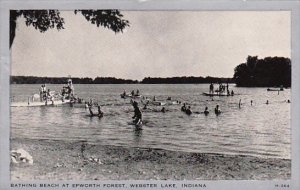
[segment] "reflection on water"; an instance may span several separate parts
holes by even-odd
[[[137,146],[139,145],[140,140],[142,136],[142,130],[138,128],[135,128],[134,131],[134,141]]]
[[[101,104],[104,114],[104,118],[89,117],[86,108],[74,107],[17,107],[11,108],[11,137],[16,138],[51,139],[85,141],[89,143],[136,147],[151,147],[172,150],[234,154],[239,154],[268,157],[290,158],[290,139],[291,135],[290,124],[290,104],[284,102],[290,98],[290,89],[280,92],[267,92],[265,88],[239,88],[231,87],[238,95],[231,97],[216,97],[212,98],[200,95],[208,90],[208,85],[141,85],[75,85],[75,89],[78,96],[87,99],[92,98]],[[155,95],[158,100],[166,100],[169,95],[174,99],[190,104],[193,111],[203,112],[205,107],[209,108],[210,114],[193,114],[189,116],[180,111],[180,105],[165,106],[168,111],[164,113],[159,112],[161,106],[148,106],[148,110],[143,110],[143,119],[146,123],[142,130],[135,130],[135,126],[127,125],[133,115],[133,109],[128,100],[121,99],[120,95],[124,90],[139,89],[144,96],[151,97]],[[12,85],[11,94],[16,101],[26,101],[27,97],[37,92],[39,85]],[[216,105],[220,106],[222,113],[217,117],[213,111]],[[51,89],[59,90],[61,85],[49,85]],[[239,102],[240,98],[242,103],[239,109]],[[268,99],[269,105],[265,104]],[[251,107],[251,100],[254,102]]]

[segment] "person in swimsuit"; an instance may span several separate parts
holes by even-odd
[[[131,118],[134,119],[133,123],[137,125],[141,123],[142,121],[142,114],[138,106],[138,104],[135,100],[133,103],[134,111],[134,116]]]

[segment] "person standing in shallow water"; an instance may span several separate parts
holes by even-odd
[[[210,89],[209,93],[212,94],[214,93],[214,86],[212,82],[210,85]]]
[[[134,119],[133,123],[137,125],[140,124],[142,121],[142,114],[138,106],[138,104],[135,100],[133,103],[134,111],[134,116],[131,118]]]
[[[43,86],[42,84],[39,91],[40,93],[40,100],[42,103],[43,97]]]

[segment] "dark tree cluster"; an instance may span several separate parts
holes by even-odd
[[[243,63],[237,66],[234,71],[234,79],[237,86],[244,87],[272,87],[284,85],[282,86],[286,87],[291,87],[291,61],[289,58],[281,57],[267,57],[259,60],[257,56],[248,56],[246,63]]]
[[[27,76],[11,76],[11,84],[66,84],[69,78],[63,77],[45,77]],[[85,77],[86,78],[78,78],[74,77],[76,78],[72,78],[73,83],[76,84],[125,84],[138,83],[138,81],[129,80],[113,78],[114,77],[98,77],[94,79]]]
[[[145,78],[141,81],[141,83],[146,84],[191,84],[208,83],[212,83],[210,82],[216,83],[220,83],[218,82],[225,83],[231,83],[233,82],[232,78],[225,78],[207,77],[197,77],[189,76],[191,77],[182,76],[184,77],[179,77],[161,78],[153,78],[149,77]]]

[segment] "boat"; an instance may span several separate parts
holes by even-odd
[[[120,94],[121,98],[125,99],[128,98],[141,98],[142,96],[143,95],[138,95],[124,94]]]
[[[202,95],[207,96],[233,96],[233,95],[225,93],[202,93]]]
[[[268,88],[267,91],[284,91],[284,89],[282,88]]]
[[[156,101],[155,101],[150,102],[154,105],[158,106],[162,106],[166,105],[166,102]]]
[[[180,105],[182,103],[179,101],[171,101],[173,102],[168,102],[169,105]]]

